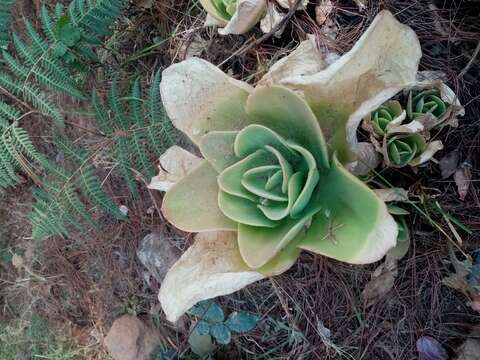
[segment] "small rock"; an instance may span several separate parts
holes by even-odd
[[[142,264],[146,267],[154,278],[159,282],[161,282],[172,265],[176,262],[180,255],[178,250],[173,246],[170,243],[165,237],[157,233],[152,233],[147,235],[143,238],[137,251],[137,255]]]
[[[128,315],[125,315],[115,320],[105,339],[105,344],[110,354],[114,360],[147,360],[151,359],[153,352],[157,349],[160,344],[160,335],[158,331],[148,326],[141,320],[136,317]]]

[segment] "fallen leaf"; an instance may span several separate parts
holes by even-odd
[[[378,197],[385,202],[390,202],[397,201],[404,202],[408,201],[408,193],[406,189],[395,187],[397,188],[381,189],[375,189],[373,190]]]
[[[464,200],[468,192],[470,185],[472,176],[471,173],[469,164],[465,161],[456,171],[454,175],[454,179],[457,186],[457,188],[460,200]]]
[[[285,15],[279,12],[276,7],[273,3],[269,2],[267,7],[267,11],[265,16],[261,19],[260,26],[261,30],[265,33],[269,33],[281,22]],[[280,37],[284,30],[286,26],[282,26],[274,35],[276,37]]]
[[[455,150],[447,154],[440,160],[439,165],[440,166],[442,179],[445,179],[449,177],[454,174],[457,169],[459,158],[459,152]]]
[[[393,288],[394,281],[398,273],[397,266],[397,261],[388,257],[387,257],[384,263],[377,267],[372,275],[371,279],[366,285],[362,292],[362,296],[364,303],[366,307],[370,307],[378,301],[384,298],[387,293]]]
[[[25,262],[23,257],[21,255],[15,254],[12,257],[11,261],[13,266],[18,270],[21,270],[23,267]]]
[[[331,0],[321,0],[320,4],[316,6],[315,11],[317,25],[323,25],[331,13],[333,9],[333,5]]]
[[[422,336],[417,340],[416,344],[416,348],[419,353],[419,360],[448,360],[448,355],[446,351],[440,343],[435,339],[429,336]]]
[[[363,11],[366,7],[368,0],[354,0],[354,1],[357,5],[360,11]]]
[[[282,7],[286,9],[290,9],[295,3],[295,0],[276,0],[277,3]],[[297,9],[298,10],[300,10],[305,9],[309,2],[309,0],[303,0],[299,5]]]

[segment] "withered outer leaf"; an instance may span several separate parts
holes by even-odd
[[[241,257],[238,248],[236,233],[232,232],[205,232],[196,235],[194,244],[188,249],[168,272],[161,286],[159,297],[160,302],[168,320],[174,323],[184,313],[199,301],[223,295],[229,294],[266,277],[258,272],[250,270]]]
[[[246,125],[245,102],[253,88],[246,83],[232,78],[210,63],[201,59],[193,57],[180,63],[172,65],[163,71],[160,89],[162,100],[166,111],[174,126],[189,136],[191,140],[197,144],[203,135],[212,130],[236,130]]]
[[[248,31],[257,24],[264,15],[267,9],[267,0],[237,0],[237,6],[236,11],[232,17],[228,22],[224,28],[219,28],[218,30],[219,34],[223,35],[234,34],[242,34]]]
[[[202,159],[182,148],[176,145],[174,145],[165,151],[165,153],[160,156],[159,161],[160,162],[158,175],[152,178],[150,183],[148,184],[148,188],[163,191],[168,191],[173,185],[179,181],[200,164]]]
[[[308,35],[307,40],[302,41],[297,48],[288,55],[277,61],[262,78],[257,85],[268,85],[281,84],[282,80],[288,78],[312,75],[324,69],[328,65],[323,54],[317,49],[315,37],[314,35]]]

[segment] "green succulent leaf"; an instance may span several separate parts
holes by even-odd
[[[193,232],[197,232],[219,230],[237,230],[237,224],[226,217],[219,209],[217,199],[219,191],[217,183],[217,173],[213,167],[206,161],[205,161],[184,178],[176,184],[165,194],[162,205],[162,212],[169,221],[181,230]]]
[[[395,135],[387,139],[387,151],[388,157],[390,162],[399,167],[407,165],[424,151],[426,147],[426,143],[423,137],[419,134],[409,134],[407,135]]]
[[[205,159],[209,161],[214,168],[219,172],[223,171],[226,168],[231,166],[240,160],[235,154],[234,149],[234,142],[238,132],[234,131],[212,131],[202,137],[199,144],[200,150]]]
[[[323,209],[316,213],[311,220],[311,224],[299,245],[302,248],[326,256],[351,263],[366,263],[375,261],[382,257],[388,249],[394,245],[395,241],[393,237],[391,243],[378,242],[379,230],[392,233],[396,237],[397,229],[396,224],[389,214],[385,205],[365,184],[351,174],[334,158],[331,171],[321,178],[316,196]]]
[[[429,89],[416,92],[410,91],[407,104],[407,115],[409,119],[414,119],[420,116],[427,114],[431,114],[438,118],[445,114],[447,110],[447,104],[441,99],[441,95],[439,90],[435,89]]]
[[[402,108],[399,102],[395,100],[390,100],[383,104],[377,109],[368,115],[365,119],[367,124],[371,125],[376,135],[381,137],[385,135],[388,124],[392,122],[396,118],[402,114]]]

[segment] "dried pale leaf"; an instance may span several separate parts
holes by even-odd
[[[25,261],[25,260],[21,255],[15,254],[12,257],[11,261],[13,266],[18,270],[20,270],[24,267]]]
[[[364,301],[365,306],[368,307],[374,304],[378,301],[384,299],[386,294],[393,288],[395,279],[398,274],[397,265],[397,261],[388,257],[387,257],[384,263],[383,263],[378,267],[375,270],[370,281],[366,285],[362,293],[362,297]]]
[[[360,11],[362,11],[366,8],[368,0],[354,0],[358,7]]]
[[[464,200],[468,192],[470,185],[472,176],[471,173],[469,165],[468,165],[464,163],[455,172],[454,176],[454,180],[457,186],[457,190],[459,195],[460,200]]]
[[[235,130],[244,126],[246,121],[246,115],[244,110],[246,99],[253,88],[244,82],[236,80],[223,73],[219,68],[208,62],[197,58],[191,58],[168,67],[163,73],[160,88],[162,100],[166,111],[174,126],[183,132],[197,144],[203,135],[211,130]]]
[[[435,339],[429,336],[422,336],[417,340],[416,344],[416,348],[419,354],[419,360],[448,360],[448,355],[446,351],[440,343]]]
[[[190,38],[186,40],[179,50],[179,56],[184,59],[193,58],[191,57],[199,56],[206,50],[208,45],[208,41],[202,38],[200,34],[194,33]]]
[[[317,47],[315,37],[314,35],[308,35],[308,39],[301,42],[297,48],[287,56],[281,59],[275,63],[264,77],[260,80],[259,85],[268,85],[281,84],[284,79],[294,77],[301,77],[314,74],[325,68],[327,64],[323,56]]]
[[[379,154],[376,150],[373,144],[366,142],[362,142],[357,144],[356,153],[357,160],[346,165],[347,169],[355,175],[359,176],[368,174],[380,164],[381,158]]]
[[[380,189],[375,189],[373,190],[378,197],[385,202],[391,202],[395,201],[404,202],[408,201],[408,193],[406,189],[400,188],[396,187],[398,188]]]
[[[323,24],[320,30],[323,36],[333,41],[337,38],[339,30],[338,24],[335,20],[331,18],[327,18]]]
[[[437,152],[442,149],[443,149],[443,145],[441,141],[440,140],[436,140],[429,143],[428,144],[426,148],[417,158],[412,160],[410,163],[411,166],[417,166],[422,164],[425,163],[431,159],[432,159],[436,152]]]
[[[286,9],[289,9],[295,4],[296,0],[276,0],[277,3],[282,7]],[[309,2],[309,0],[302,0],[300,4],[297,9],[297,10],[301,10],[305,9]]]
[[[260,26],[261,30],[265,33],[270,33],[282,20],[286,15],[286,14],[281,13],[277,10],[275,5],[271,2],[269,2],[267,8],[267,12],[265,16],[261,19]],[[273,36],[280,37],[284,30],[286,26],[282,26]]]
[[[167,191],[175,184],[201,163],[202,159],[182,148],[175,145],[168,149],[165,153],[161,155],[159,160],[160,162],[159,171],[158,175],[152,178],[148,188],[163,191]]]
[[[218,31],[221,35],[236,34],[241,34],[245,33],[251,29],[264,15],[267,9],[267,0],[238,0],[236,10],[234,14],[230,20],[224,28],[220,28]]]
[[[316,21],[318,25],[322,26],[330,15],[333,9],[333,4],[331,0],[321,0],[319,4],[317,5],[315,9]]]
[[[222,19],[217,19],[219,18],[214,17],[208,13],[207,14],[204,24],[205,27],[213,26],[218,27],[225,27],[228,22]]]
[[[446,179],[452,175],[456,172],[459,160],[459,152],[456,150],[451,152],[446,155],[440,160],[439,165],[440,166],[442,179]]]
[[[261,274],[250,270],[243,261],[239,251],[235,232],[209,232],[196,234],[194,243],[168,272],[161,286],[159,297],[160,302],[168,320],[174,322],[197,302],[223,295],[229,294],[265,277]]]

